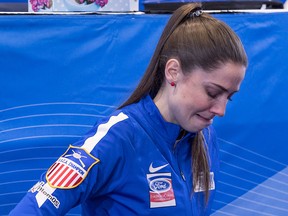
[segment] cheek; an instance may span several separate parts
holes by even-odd
[[[194,115],[198,108],[197,109],[198,104],[197,102],[197,98],[190,97],[184,96],[182,98],[175,103],[175,106],[178,112],[179,113],[175,113],[179,116],[182,116],[182,118],[187,119],[193,115]]]
[[[186,120],[190,118],[197,113],[208,109],[210,105],[210,101],[207,95],[204,91],[204,89],[199,86],[195,86],[195,84],[188,84],[190,85],[177,86],[174,92],[171,103],[173,107],[173,115],[177,118],[181,118],[182,120],[186,118]]]
[[[196,106],[200,108],[205,108],[210,107],[212,103],[210,98],[207,97],[209,96],[203,95],[202,96],[198,96],[197,99],[198,100],[194,102],[198,105]]]
[[[208,108],[209,107],[211,103],[207,95],[203,92],[199,90],[195,90],[194,92],[191,92],[183,94],[182,101],[182,103],[185,108],[188,111],[193,112],[191,113],[201,111]]]
[[[186,94],[185,93],[181,94],[180,93],[178,94],[173,96],[175,97],[171,97],[170,104],[170,109],[171,113],[170,113],[175,119],[177,123],[183,122],[183,120],[190,118],[191,114],[192,111],[193,113],[195,109],[194,106],[194,102],[193,98],[191,98]]]

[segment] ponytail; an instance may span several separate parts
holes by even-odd
[[[173,13],[165,27],[159,40],[153,55],[147,68],[145,73],[140,82],[134,91],[131,95],[119,108],[121,108],[130,104],[137,102],[144,96],[149,94],[153,98],[155,97],[159,90],[162,84],[164,77],[164,69],[159,70],[159,66],[161,55],[162,50],[167,41],[170,36],[183,20],[188,17],[191,12],[192,11],[202,6],[199,4],[187,4],[186,7],[182,7]]]

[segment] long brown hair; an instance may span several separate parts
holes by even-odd
[[[177,58],[180,62],[183,73],[189,73],[195,68],[201,68],[207,71],[211,71],[223,63],[232,62],[247,67],[247,57],[241,41],[234,31],[226,24],[222,21],[218,20],[206,13],[196,13],[201,11],[201,4],[191,3],[182,6],[176,10],[170,18],[166,26],[163,31],[151,60],[142,79],[133,93],[120,107],[120,108],[139,101],[144,96],[149,94],[153,99],[161,87],[165,77],[164,73],[166,62],[172,58]],[[198,132],[192,144],[192,153],[193,191],[199,180],[204,185],[205,191],[205,198],[207,203],[209,196],[210,174],[210,163],[205,145],[204,137],[202,132]]]

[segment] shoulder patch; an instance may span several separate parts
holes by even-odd
[[[96,158],[89,153],[83,148],[70,145],[66,152],[49,168],[46,174],[46,179],[49,185],[54,188],[68,189],[77,187],[86,177],[88,173],[93,166],[101,160]]]

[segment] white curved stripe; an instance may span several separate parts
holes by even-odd
[[[248,159],[246,159],[237,155],[231,153],[223,150],[220,150],[220,152],[222,152],[226,154],[230,155],[234,157],[242,160],[255,165],[265,169],[273,172],[274,173],[278,173],[279,171],[266,166],[264,166],[260,164],[255,162]],[[282,174],[284,175],[288,177],[288,175],[286,174]]]
[[[44,106],[57,105],[79,105],[94,106],[101,107],[116,108],[116,106],[112,105],[101,104],[89,103],[72,102],[48,102],[50,103],[45,103],[31,104],[19,106],[16,106],[0,110],[0,112],[4,112],[12,110],[25,108],[30,107]]]
[[[35,128],[39,128],[52,127],[82,127],[89,128],[93,127],[93,125],[89,125],[75,124],[47,124],[43,125],[37,125],[21,127],[8,129],[0,131],[0,133],[5,133],[13,131],[20,130]]]
[[[57,148],[61,148],[65,149],[68,147],[62,146],[54,146],[50,145],[52,146],[48,145],[50,146],[39,146],[41,147],[36,146],[34,147],[20,148],[9,150],[7,150],[0,152],[0,154],[4,154],[17,151],[29,150],[42,149],[48,148],[49,149],[53,148],[53,149]]]
[[[259,215],[263,216],[265,215],[270,216],[274,216],[276,215],[262,212],[247,208],[231,204],[232,203],[227,204],[230,206],[233,206],[235,208],[247,211],[253,213],[251,212],[256,213],[258,213],[255,215]],[[226,203],[216,200],[214,201],[222,204],[226,204]],[[211,214],[211,216],[215,215],[216,213],[217,215],[217,212],[213,212],[215,213]]]
[[[78,138],[82,136],[76,135],[43,135],[41,136],[35,136],[25,137],[10,139],[2,141],[0,141],[0,145],[2,143],[5,143],[15,141],[30,139],[41,138]]]
[[[256,195],[259,196],[270,199],[270,200],[274,200],[280,202],[288,203],[287,201],[282,201],[284,200],[274,197],[272,197],[272,196],[261,193],[256,192],[252,190],[248,190],[244,188],[239,187],[225,182],[219,181],[218,182],[219,184],[223,184],[236,189],[241,190],[245,192],[248,192]]]
[[[274,204],[273,206],[266,203],[260,202],[245,198],[240,196],[241,197],[231,194],[225,193],[218,191],[219,194],[224,194],[231,197],[236,198],[238,198],[240,200],[247,201],[245,202],[252,204],[250,205],[255,204],[262,206],[267,207],[268,207],[272,209],[283,211],[287,211],[288,213],[288,209],[287,208],[285,209],[280,207],[276,207]]]
[[[19,194],[24,194],[28,192],[26,191],[18,191],[16,192],[4,193],[0,193],[0,196],[5,196]]]
[[[13,205],[14,206],[18,204],[19,203],[9,203],[5,204],[0,204],[0,207],[4,207]],[[4,216],[4,215],[0,215],[3,216]],[[5,215],[5,216],[6,216],[7,215]]]
[[[236,169],[238,169],[251,174],[254,175],[261,177],[265,179],[267,179],[271,177],[269,176],[265,176],[255,172],[253,172],[249,170],[243,168],[236,165],[231,164],[223,161],[220,162],[223,164],[225,164],[232,167]],[[280,184],[282,184],[286,186],[288,186],[288,183],[274,179],[271,179],[271,181],[276,182]]]
[[[128,116],[121,112],[116,116],[111,116],[108,122],[103,124],[100,124],[97,129],[96,133],[92,136],[86,139],[82,147],[87,151],[90,153],[97,144],[107,133],[112,126],[128,118]]]
[[[255,152],[243,147],[229,141],[219,138],[217,139],[223,142],[236,147],[252,154],[265,159],[278,164],[286,167],[287,165],[288,167],[288,165],[283,163],[270,158],[260,154],[256,152]]]
[[[34,157],[36,158],[23,158],[15,160],[8,160],[1,162],[0,163],[1,164],[2,164],[17,162],[31,160],[51,160],[49,159],[54,160],[58,158],[59,157],[36,157],[38,158]]]
[[[288,207],[287,203],[288,197],[288,193],[284,194],[284,196],[276,193],[272,190],[270,188],[271,183],[271,179],[277,179],[288,180],[285,176],[279,174],[279,172],[265,181],[245,193],[234,200],[230,203],[222,207],[220,210],[226,212],[241,212],[241,206],[245,206],[247,208],[256,212],[262,212],[256,215],[263,215],[264,212],[270,212],[274,215],[288,215]],[[243,202],[243,198],[250,200],[257,200],[263,203],[267,203],[270,207],[256,205],[254,204],[250,205],[246,202]],[[287,167],[280,172],[288,173],[288,167]],[[282,191],[288,191],[286,187],[281,187]],[[278,198],[271,198],[271,194],[280,197]],[[270,209],[271,205],[274,205],[273,209]],[[221,203],[218,199],[214,201]],[[240,215],[248,215],[243,213]],[[233,189],[229,190],[233,192]],[[250,215],[254,215],[256,214],[248,214]],[[222,183],[228,185],[230,184]],[[277,210],[280,208],[282,210]],[[217,212],[214,214],[217,215]],[[234,186],[229,185],[232,187]]]
[[[46,168],[39,168],[35,169],[23,169],[10,171],[0,172],[0,175],[2,175],[14,173],[24,172],[37,171],[45,171],[48,169]]]
[[[211,214],[211,216],[215,213],[220,213],[222,215],[233,216],[237,216],[237,215],[225,212],[224,212],[220,210],[211,209],[213,210],[211,211],[215,211]]]
[[[102,115],[86,114],[72,113],[53,113],[49,114],[39,114],[23,116],[17,117],[1,120],[0,119],[0,123],[12,121],[21,119],[30,118],[40,117],[53,116],[73,116],[90,117],[94,117],[101,118],[106,116]]]
[[[33,180],[26,180],[16,181],[12,181],[8,182],[0,183],[1,187],[3,185],[15,184],[23,183],[27,182],[25,183],[29,182],[33,182],[34,183],[38,181],[40,179],[35,179]]]
[[[19,203],[8,203],[6,204],[0,204],[0,207],[15,206]],[[81,216],[81,214],[71,213],[68,212],[68,213],[64,215],[68,216]],[[0,215],[3,216],[9,216],[7,215]]]
[[[242,178],[239,177],[222,171],[219,172],[226,175],[227,175],[240,180],[246,182],[253,184],[256,186],[259,185],[259,187],[263,187],[267,189],[271,189],[269,190],[274,191],[287,195],[288,195],[288,192],[284,192],[283,190],[279,190],[272,187],[260,184],[260,186],[258,182],[255,182]]]

